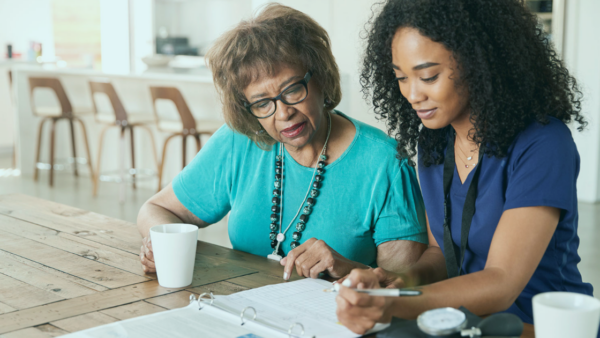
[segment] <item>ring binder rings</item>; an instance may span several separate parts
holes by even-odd
[[[304,327],[301,323],[297,323],[297,322],[291,325],[288,331],[288,335],[291,337],[292,332],[294,327],[296,326],[300,326],[301,330],[302,330],[300,334],[300,335],[304,335]]]
[[[252,309],[254,313],[252,320],[255,321],[256,317],[257,314],[255,309],[254,308],[249,306],[243,309],[241,315],[240,314],[241,320],[241,325],[244,325],[244,315],[247,309]]]
[[[257,318],[258,314],[255,308],[251,306],[247,306],[241,311],[240,316],[241,322],[240,326],[243,326],[246,322],[245,314],[247,310],[253,310],[253,316],[251,321],[282,333],[287,333],[288,338],[304,338],[305,329],[303,323],[293,322],[288,329],[276,326],[268,322],[258,319]],[[190,305],[197,301],[198,310],[202,310],[206,306],[210,306],[234,315],[237,314],[224,307],[215,304],[215,299],[213,292],[203,293],[199,295],[198,300],[192,293],[190,296]],[[295,327],[299,327],[301,331],[299,335],[293,333]],[[311,338],[316,338],[316,336],[312,336]]]

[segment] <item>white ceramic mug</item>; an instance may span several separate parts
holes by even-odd
[[[150,229],[150,234],[154,258],[157,274],[159,284],[164,287],[173,288],[185,287],[192,283],[198,235],[198,227],[190,224],[163,224],[155,226]]]
[[[597,338],[600,321],[600,300],[587,295],[569,292],[546,292],[534,296],[532,300],[533,304],[534,325],[536,338],[563,338],[567,337],[588,338]]]

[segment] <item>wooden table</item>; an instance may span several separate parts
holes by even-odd
[[[189,305],[189,295],[212,291],[216,294],[229,294],[251,288],[282,282],[282,268],[279,263],[260,257],[199,241],[193,284],[183,289],[170,289],[159,286],[155,275],[144,275],[139,260],[141,238],[134,224],[64,205],[20,194],[0,195],[0,333],[1,337],[52,337],[134,317]],[[533,328],[529,324],[523,337],[533,337]]]

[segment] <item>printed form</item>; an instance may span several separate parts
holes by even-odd
[[[332,287],[332,283],[327,281],[307,278],[302,280],[266,286],[241,292],[226,296],[216,296],[215,304],[234,313],[241,313],[243,309],[249,306],[253,307],[257,313],[256,322],[264,322],[287,331],[292,324],[299,323],[304,327],[306,337],[360,337],[339,323],[336,314],[336,293],[323,291]],[[252,318],[253,311],[249,310],[245,313],[247,318]],[[292,333],[298,334],[302,331],[296,326]]]

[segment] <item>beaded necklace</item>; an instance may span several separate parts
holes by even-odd
[[[283,189],[285,152],[283,144],[279,142],[279,155],[276,156],[275,169],[275,179],[272,199],[270,233],[271,247],[275,250],[267,258],[278,260],[282,259],[283,253],[280,247],[282,242],[285,240],[285,235],[300,213],[299,222],[296,225],[296,230],[292,236],[293,240],[290,246],[293,249],[297,247],[304,231],[313,207],[315,205],[325,170],[326,163],[324,162],[328,157],[325,155],[331,130],[331,116],[328,112],[328,128],[326,140],[319,156],[319,160],[313,173],[308,190],[297,212],[283,232],[282,231],[283,205]]]

